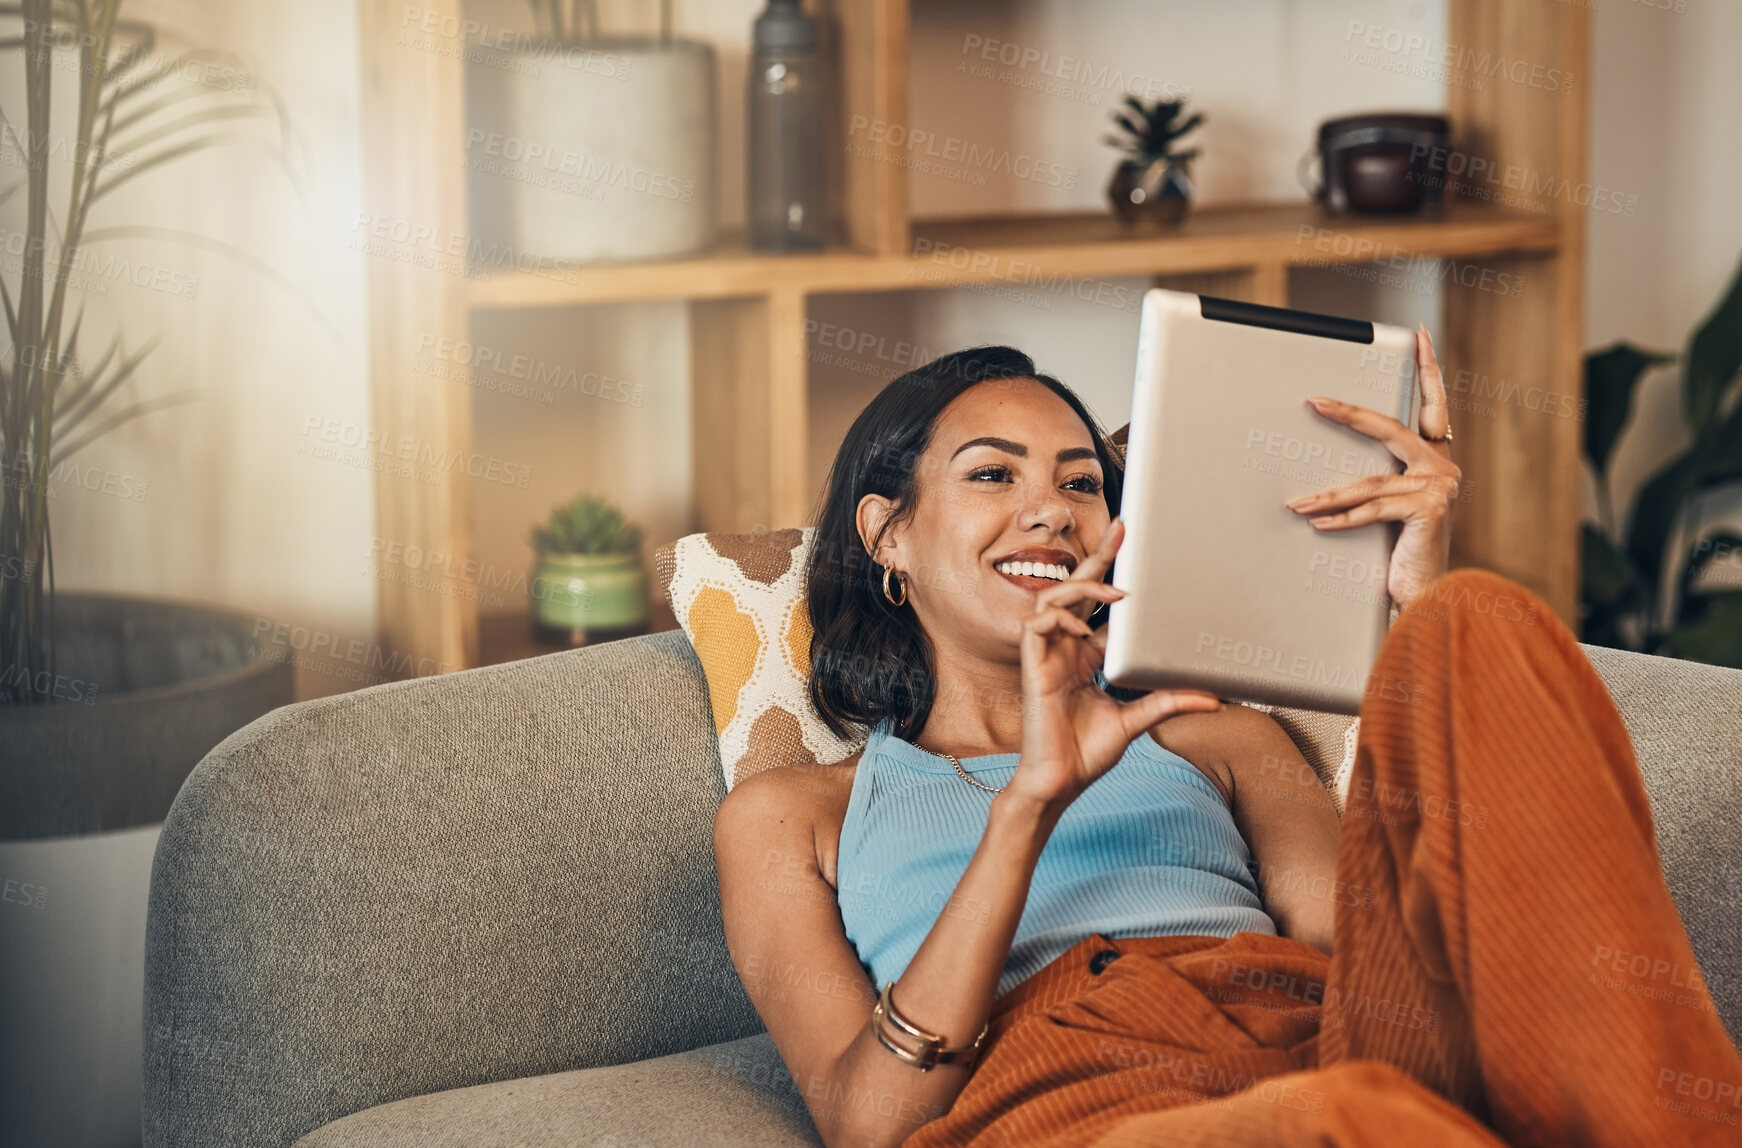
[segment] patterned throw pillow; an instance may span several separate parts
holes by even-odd
[[[803,591],[804,565],[815,527],[748,534],[705,533],[690,535],[655,550],[655,576],[703,666],[719,739],[723,775],[728,791],[740,780],[762,770],[788,764],[838,762],[852,755],[865,743],[865,732],[847,741],[834,736],[808,700],[811,629]]]
[[[726,789],[756,772],[786,764],[839,762],[862,748],[867,734],[839,739],[823,723],[808,699],[811,630],[802,579],[814,527],[749,534],[705,533],[689,535],[655,550],[655,576],[703,666],[720,743],[720,754]],[[1343,811],[1359,726],[1358,717],[1255,704],[1276,719],[1329,789],[1339,814]],[[1109,436],[1122,458],[1128,426]]]

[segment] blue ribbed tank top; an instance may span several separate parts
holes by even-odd
[[[1083,792],[1062,814],[1042,852],[997,990],[1000,997],[1092,932],[1114,937],[1181,935],[1231,936],[1240,931],[1274,934],[1277,930],[1262,906],[1248,850],[1220,793],[1193,764],[1159,746],[1147,731],[1134,740],[1117,765]],[[977,917],[985,907],[956,900],[954,890],[985,831],[992,795],[962,779],[948,761],[893,735],[887,718],[872,728],[854,776],[837,853],[837,895],[845,931],[875,988],[899,977],[942,912]],[[1012,778],[1020,755],[1008,752],[960,759],[964,770],[989,786],[1000,787]]]

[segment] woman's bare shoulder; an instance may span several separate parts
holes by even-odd
[[[832,887],[835,883],[835,860],[840,833],[860,752],[840,762],[826,765],[806,763],[775,767],[757,772],[737,783],[723,802],[715,820],[715,850],[725,848],[770,848],[796,855],[802,847],[808,860]]]
[[[725,800],[755,805],[762,813],[825,809],[844,803],[850,792],[854,774],[862,751],[840,762],[830,764],[798,763],[761,770],[736,784]]]
[[[1202,772],[1231,803],[1233,793],[1233,775],[1230,763],[1245,746],[1266,735],[1263,727],[1275,725],[1274,719],[1261,711],[1236,703],[1226,703],[1217,711],[1179,714],[1164,720],[1149,729],[1148,735],[1161,747],[1187,760]]]

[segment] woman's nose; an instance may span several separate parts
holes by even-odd
[[[1036,483],[1028,486],[1024,491],[1024,495],[1021,525],[1026,526],[1037,523],[1047,525],[1056,532],[1061,532],[1069,526],[1073,519],[1072,511],[1062,492],[1056,490],[1050,484]]]

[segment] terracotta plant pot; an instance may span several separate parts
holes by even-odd
[[[1159,159],[1146,164],[1131,160],[1122,161],[1113,172],[1107,191],[1115,215],[1124,224],[1172,225],[1182,221],[1189,207],[1192,186],[1185,164]]]

